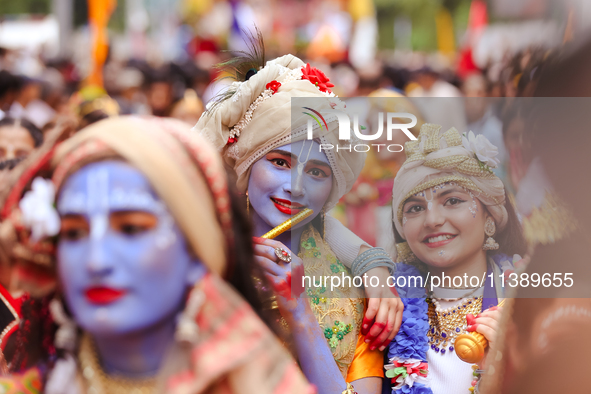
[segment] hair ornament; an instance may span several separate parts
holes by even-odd
[[[48,236],[54,236],[58,234],[60,229],[60,218],[54,206],[55,192],[55,188],[51,180],[45,179],[41,177],[37,177],[33,180],[31,190],[27,192],[19,203],[19,207],[22,214],[22,223],[26,228],[31,230],[31,241],[36,242]]]
[[[483,169],[492,173],[491,168],[496,168],[501,163],[496,157],[498,154],[498,148],[492,144],[490,142],[485,136],[481,135],[475,136],[471,130],[466,136],[465,132],[462,137],[462,144],[465,149],[473,153],[475,158]]]

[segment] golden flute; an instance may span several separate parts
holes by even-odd
[[[484,357],[485,350],[489,343],[483,334],[474,331],[467,334],[461,334],[456,339],[454,345],[456,353],[461,360],[468,363],[479,363]],[[498,307],[502,307],[506,299],[503,299],[498,305]]]
[[[290,230],[294,226],[312,214],[313,214],[313,210],[306,208],[299,213],[284,222],[278,226],[274,228],[261,237],[267,239],[272,239],[276,237],[286,231]]]

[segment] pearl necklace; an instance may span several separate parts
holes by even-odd
[[[434,292],[430,291],[428,291],[429,297],[435,301],[436,300],[447,302],[454,302],[459,301],[470,296],[480,289],[481,288],[477,287],[475,288],[470,288],[470,291],[457,298],[450,298],[436,297],[434,296]],[[438,302],[435,306],[439,306]]]

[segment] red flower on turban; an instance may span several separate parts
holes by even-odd
[[[275,94],[281,85],[281,83],[275,80],[273,80],[266,85],[266,89],[270,89],[274,92],[272,93]]]
[[[330,83],[329,78],[320,70],[314,67],[311,67],[309,63],[305,65],[307,66],[303,66],[301,70],[303,74],[302,79],[308,80],[312,83],[319,88],[319,90],[323,92],[332,93],[329,88],[334,87],[334,84]]]

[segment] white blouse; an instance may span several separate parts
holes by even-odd
[[[429,348],[427,352],[427,359],[429,366],[429,384],[434,394],[456,394],[469,393],[468,389],[472,387],[471,383],[474,379],[472,365],[461,360],[454,351],[448,351],[444,354],[437,353],[433,349]],[[455,298],[463,295],[470,290],[462,289],[433,288],[433,292],[434,296],[440,298]],[[458,301],[438,301],[442,308],[447,308],[464,303],[467,299],[463,299]],[[483,295],[484,291],[484,286],[469,296],[471,297],[478,297]]]

